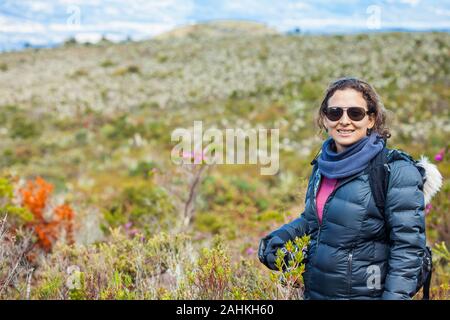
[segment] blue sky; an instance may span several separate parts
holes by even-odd
[[[103,35],[114,41],[119,41],[129,37],[136,40],[145,39],[185,24],[218,19],[236,19],[262,22],[280,31],[288,31],[298,27],[303,31],[324,33],[331,32],[375,31],[392,28],[402,28],[418,30],[439,29],[450,29],[450,0],[441,1],[433,0],[409,0],[357,1],[353,0],[341,1],[308,0],[298,1],[280,0],[276,1],[262,0],[217,1],[195,0],[51,0],[0,0],[0,50],[8,50],[20,48],[26,42],[31,44],[44,46],[59,43],[72,36],[81,41],[96,41]]]

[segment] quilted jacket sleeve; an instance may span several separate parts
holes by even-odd
[[[406,161],[402,160],[392,163],[386,200],[385,209],[386,221],[390,237],[390,252],[388,264],[388,270],[385,282],[385,289],[382,296],[383,299],[410,299],[413,295],[415,291],[420,273],[422,261],[422,257],[426,246],[425,231],[424,204],[423,183],[421,174],[413,164]]]
[[[276,271],[275,261],[276,259],[276,253],[278,249],[283,247],[286,242],[309,233],[309,224],[303,212],[300,217],[282,226],[269,234],[260,241],[258,252],[259,260],[269,268]],[[315,171],[314,169],[309,180],[305,202],[307,203],[309,194],[311,191],[311,187],[312,177]]]

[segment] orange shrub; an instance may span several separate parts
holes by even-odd
[[[47,252],[51,251],[53,242],[57,239],[60,234],[60,230],[64,228],[66,232],[67,241],[73,244],[73,223],[74,213],[71,207],[67,203],[54,208],[53,213],[52,220],[48,221],[44,216],[43,213],[48,203],[49,198],[53,190],[53,185],[49,183],[39,176],[33,181],[28,181],[24,188],[18,189],[22,197],[22,205],[30,210],[34,217],[32,222],[27,223],[27,226],[34,230],[37,237],[37,243],[40,248]]]

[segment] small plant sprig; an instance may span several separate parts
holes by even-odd
[[[310,237],[306,235],[300,238],[296,237],[293,241],[289,240],[283,248],[278,249],[276,256],[275,264],[278,270],[271,273],[271,280],[277,285],[278,292],[283,300],[298,299],[302,299],[303,297],[304,284],[302,275],[305,270],[305,265],[304,261],[305,257],[304,251],[306,250]]]

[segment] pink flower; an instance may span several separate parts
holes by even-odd
[[[256,252],[255,251],[252,247],[250,247],[246,250],[246,254],[248,255],[252,255]]]
[[[193,156],[193,152],[183,152],[182,155],[183,158],[187,159],[191,159]]]
[[[181,156],[183,159],[190,160],[190,161],[193,160],[195,164],[198,164],[204,162],[202,161],[207,161],[208,158],[206,148],[204,150],[199,152],[195,151],[189,152],[183,151]]]
[[[203,155],[202,153],[198,154],[200,153],[196,153],[194,157],[194,162],[197,163],[202,161],[203,159]]]
[[[124,225],[124,226],[127,231],[132,225],[132,222],[129,222]]]
[[[435,156],[434,159],[439,162],[443,160],[445,152],[445,149],[441,149]]]
[[[425,214],[427,214],[431,211],[432,207],[431,203],[430,203],[426,205],[425,210]]]

